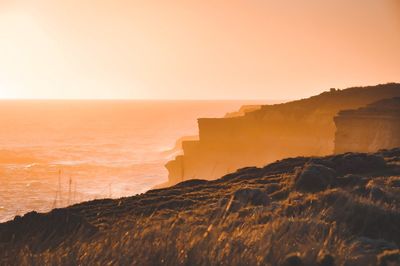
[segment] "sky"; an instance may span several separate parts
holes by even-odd
[[[400,0],[184,0],[112,0],[0,0],[0,99],[16,98],[21,99],[80,99],[291,99],[307,97],[319,93],[332,87],[341,88],[390,82],[400,82]]]

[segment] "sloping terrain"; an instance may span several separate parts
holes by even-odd
[[[215,180],[189,180],[169,188],[153,190],[141,195],[115,200],[96,200],[53,211],[46,214],[30,213],[0,225],[0,265],[164,265],[364,265],[400,265],[400,148],[370,154],[352,153],[322,157],[300,157],[281,160],[261,168],[249,167]]]

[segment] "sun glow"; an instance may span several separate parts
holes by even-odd
[[[278,1],[211,1],[191,2],[150,0],[145,2],[133,1],[58,1],[42,0],[37,3],[5,1],[9,4],[0,3],[0,82],[8,85],[1,90],[0,97],[37,98],[123,98],[180,99],[244,99],[267,98],[284,99],[310,96],[329,86],[341,87],[397,81],[400,74],[398,48],[400,44],[398,5],[391,0],[375,1],[360,1],[327,0],[323,2],[304,0],[294,3],[288,0]]]

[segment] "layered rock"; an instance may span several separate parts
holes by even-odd
[[[339,113],[334,119],[337,129],[335,136],[335,152],[340,153],[353,151],[360,152],[374,152],[380,149],[388,149],[396,147],[400,147],[400,97],[388,99],[379,101],[355,110],[348,110],[340,111]]]
[[[261,166],[265,164],[285,157],[302,156],[317,156],[331,154],[334,149],[335,125],[333,119],[340,110],[359,108],[378,100],[400,96],[400,84],[389,84],[366,87],[356,87],[343,90],[332,89],[319,95],[305,99],[281,104],[265,105],[256,110],[246,112],[241,116],[218,118],[204,118],[198,119],[199,131],[199,140],[182,142],[183,155],[177,156],[175,160],[168,162],[166,166],[169,172],[169,181],[167,185],[171,185],[185,180],[197,178],[204,179],[214,179],[244,166]]]

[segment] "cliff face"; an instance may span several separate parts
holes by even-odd
[[[169,172],[169,185],[189,179],[199,178],[204,179],[213,179],[242,167],[249,166],[259,166],[285,157],[302,156],[317,156],[331,154],[334,150],[335,124],[333,120],[334,116],[341,110],[358,108],[379,100],[400,96],[400,84],[389,84],[366,87],[358,87],[341,90],[332,89],[319,95],[305,99],[276,105],[265,105],[254,111],[246,112],[243,116],[220,118],[202,118],[198,120],[199,130],[199,140],[183,142],[182,146],[184,155],[179,156],[174,160],[167,163],[166,167]]]
[[[365,107],[354,110],[349,110],[341,111],[334,119],[337,129],[335,136],[335,153],[340,153],[352,151],[363,152],[373,152],[383,148],[387,149],[395,147],[400,147],[400,97],[397,98],[387,99],[376,102]]]

